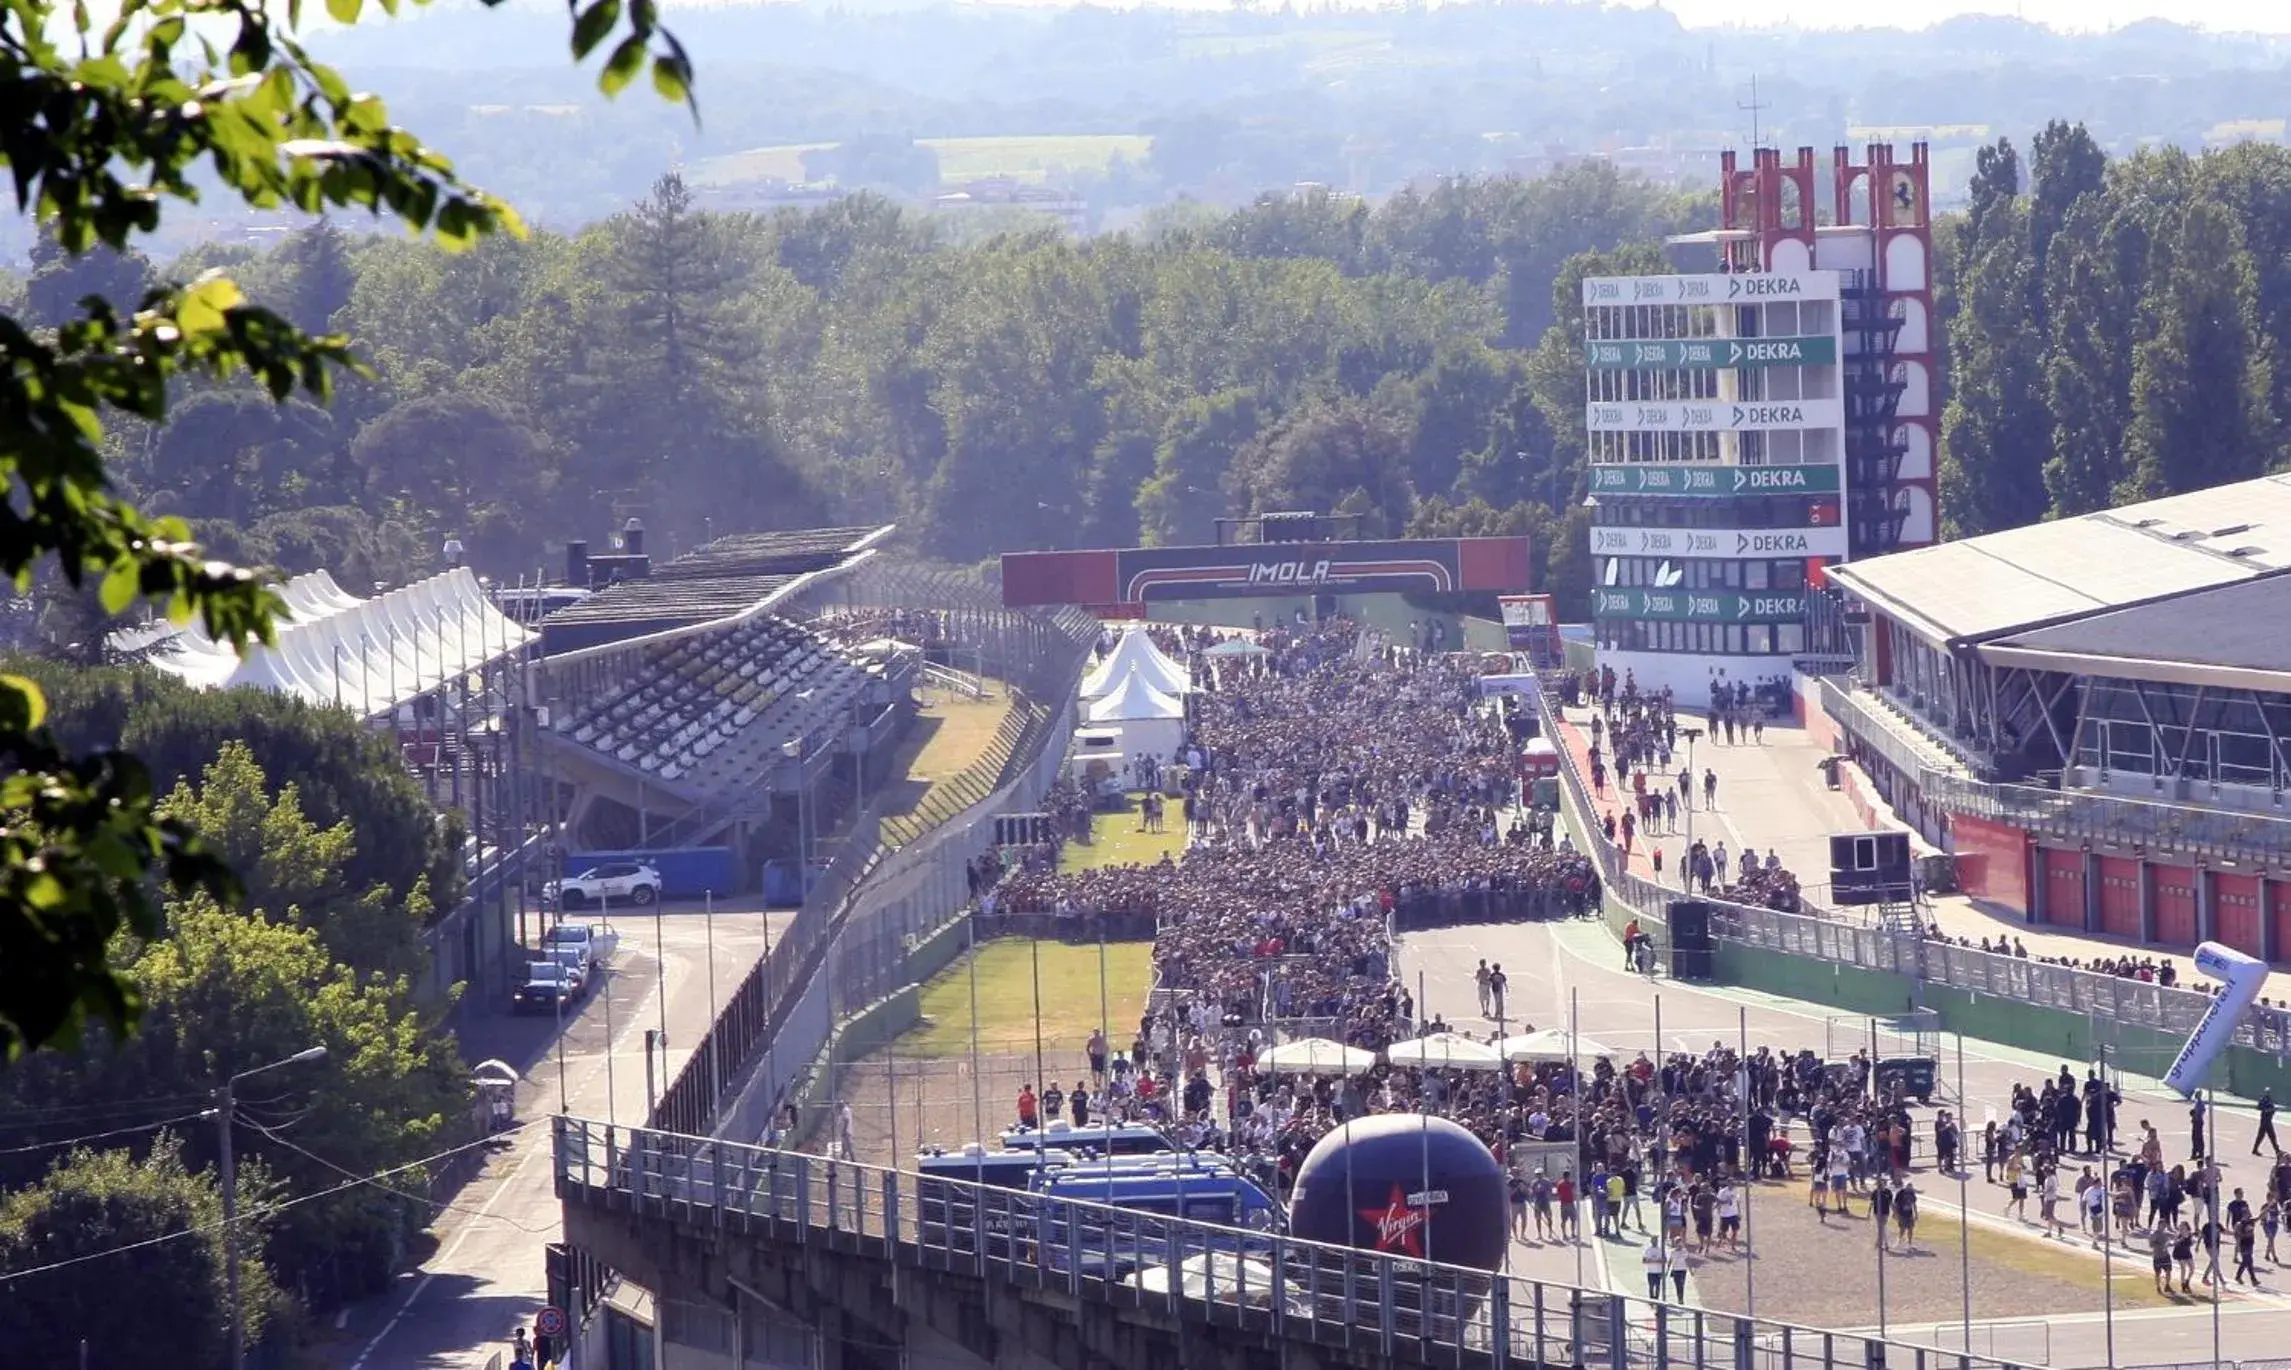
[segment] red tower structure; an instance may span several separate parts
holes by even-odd
[[[1845,508],[1841,513],[1855,558],[1929,544],[1937,538],[1936,461],[1938,416],[1934,361],[1929,163],[1927,144],[1915,143],[1906,162],[1897,161],[1891,144],[1871,144],[1858,164],[1845,146],[1834,149],[1828,214],[1816,194],[1815,151],[1802,146],[1786,164],[1779,149],[1755,148],[1746,169],[1731,151],[1722,155],[1722,227],[1716,238],[1723,270],[1789,272],[1813,269],[1839,271],[1845,395]]]

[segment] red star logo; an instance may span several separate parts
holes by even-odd
[[[1375,1251],[1402,1253],[1417,1260],[1423,1257],[1423,1228],[1428,1216],[1428,1209],[1409,1206],[1403,1186],[1394,1184],[1386,1207],[1359,1210],[1359,1216],[1375,1227]]]

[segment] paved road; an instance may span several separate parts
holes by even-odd
[[[709,984],[712,946],[715,993],[727,997],[763,952],[767,917],[753,904],[725,905],[710,919],[699,907],[670,906],[660,914],[615,911],[609,919],[622,938],[613,969],[560,1036],[552,1018],[474,1017],[462,1033],[465,1056],[500,1056],[525,1072],[517,1103],[524,1125],[433,1225],[437,1248],[419,1268],[405,1273],[392,1290],[343,1314],[329,1362],[361,1370],[478,1370],[519,1324],[528,1325],[546,1296],[544,1244],[556,1240],[561,1220],[550,1167],[549,1116],[564,1106],[578,1116],[640,1122],[646,1111],[645,1031],[661,1029],[664,1002],[670,1044],[665,1070],[655,1063],[656,1079],[672,1080],[712,1021]],[[769,914],[771,937],[781,935],[793,912]]]
[[[1498,1025],[1478,1017],[1471,971],[1480,957],[1503,963],[1513,985],[1505,1030],[1566,1025],[1573,1008],[1584,1036],[1631,1053],[1658,1044],[1672,1050],[1705,1050],[1716,1040],[1777,1047],[1825,1049],[1829,1035],[1850,1031],[1833,1009],[1746,990],[1645,980],[1622,969],[1619,945],[1599,923],[1567,923],[1445,929],[1403,937],[1399,965],[1422,986],[1421,1004],[1463,1028],[1483,1032]],[[1730,850],[1779,846],[1786,865],[1802,874],[1827,868],[1827,834],[1865,827],[1846,797],[1825,787],[1813,763],[1826,753],[1799,729],[1768,727],[1764,745],[1712,746],[1706,736],[1695,748],[1695,770],[1710,766],[1720,774],[1717,808],[1694,813],[1696,836],[1723,835]],[[2215,1318],[2209,1307],[2129,1311],[2114,1318],[2113,1364],[2207,1363],[2212,1359]],[[2002,1114],[2015,1080],[2035,1084],[2065,1063],[2033,1053],[1969,1040],[1964,1051],[1966,1105],[1961,1111],[1976,1130],[1991,1111]],[[2266,1358],[2291,1345],[2291,1297],[2272,1291],[2229,1294],[2215,1319],[2222,1354],[2226,1359]],[[1514,1244],[1511,1269],[1522,1276],[1635,1292],[1627,1252]],[[2030,1310],[2049,1324],[2050,1364],[2071,1366],[2110,1364],[2109,1322],[2096,1297],[2090,1310]],[[2116,945],[2104,939],[2034,932],[1960,899],[1943,903],[1943,926],[1964,936],[1992,935],[2006,925],[2037,955],[2109,955]],[[2169,1156],[2186,1154],[2187,1105],[2153,1078],[2126,1075],[2120,1119],[2129,1133],[2144,1116],[2159,1125]],[[2263,1162],[2250,1158],[2257,1119],[2239,1100],[2224,1100],[2217,1125],[2227,1188],[2264,1189]],[[1973,1222],[1996,1231],[2022,1230],[1996,1213],[1984,1186],[1975,1186]],[[1954,1185],[1928,1181],[1926,1203],[1934,1211],[1956,1215]],[[1839,1315],[1838,1326],[1865,1322],[1874,1331],[1874,1306]],[[1934,1342],[1937,1329],[1894,1327],[1892,1336]],[[1673,873],[1683,835],[1661,835]],[[2146,1279],[2146,1271],[2119,1260],[2117,1277]],[[1956,1072],[1953,1046],[1944,1065],[1945,1085]],[[1643,841],[1634,866],[1648,874]],[[2065,1062],[2081,1078],[2087,1062]],[[1976,1324],[1976,1352],[1986,1333]]]

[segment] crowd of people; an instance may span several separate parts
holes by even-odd
[[[1155,920],[1155,985],[1204,1005],[1212,1022],[1252,1023],[1262,1016],[1328,1020],[1331,1036],[1375,1050],[1405,1028],[1388,952],[1391,927],[1580,913],[1598,905],[1598,877],[1589,859],[1549,841],[1518,807],[1521,779],[1516,719],[1481,699],[1467,659],[1424,656],[1336,620],[1317,625],[1269,628],[1234,669],[1205,674],[1184,748],[1182,809],[1191,843],[1184,858],[1063,873],[1036,863],[1010,872],[981,897],[997,912],[1138,915]],[[1198,653],[1201,639],[1182,639],[1171,645]]]
[[[1680,723],[1670,691],[1643,692],[1628,670],[1619,679],[1611,666],[1586,671],[1566,692],[1571,697],[1588,697],[1595,705],[1589,722],[1588,779],[1595,799],[1616,801],[1599,820],[1606,839],[1628,859],[1644,840],[1657,881],[1674,880],[1682,887],[1736,903],[1794,913],[1803,907],[1798,877],[1782,866],[1778,850],[1769,850],[1762,859],[1750,847],[1731,859],[1723,842],[1691,836],[1692,815],[1698,802],[1707,811],[1718,805],[1719,776],[1711,766],[1695,773],[1687,746],[1701,730]],[[1744,681],[1713,680],[1707,726],[1713,745],[1761,744],[1771,701],[1767,690]],[[1672,858],[1657,838],[1682,835],[1685,843]]]

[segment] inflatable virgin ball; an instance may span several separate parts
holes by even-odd
[[[1289,1229],[1296,1237],[1390,1255],[1488,1271],[1501,1269],[1507,1243],[1507,1198],[1503,1170],[1486,1146],[1465,1128],[1445,1118],[1388,1113],[1350,1122],[1321,1138],[1300,1166],[1291,1197]]]

